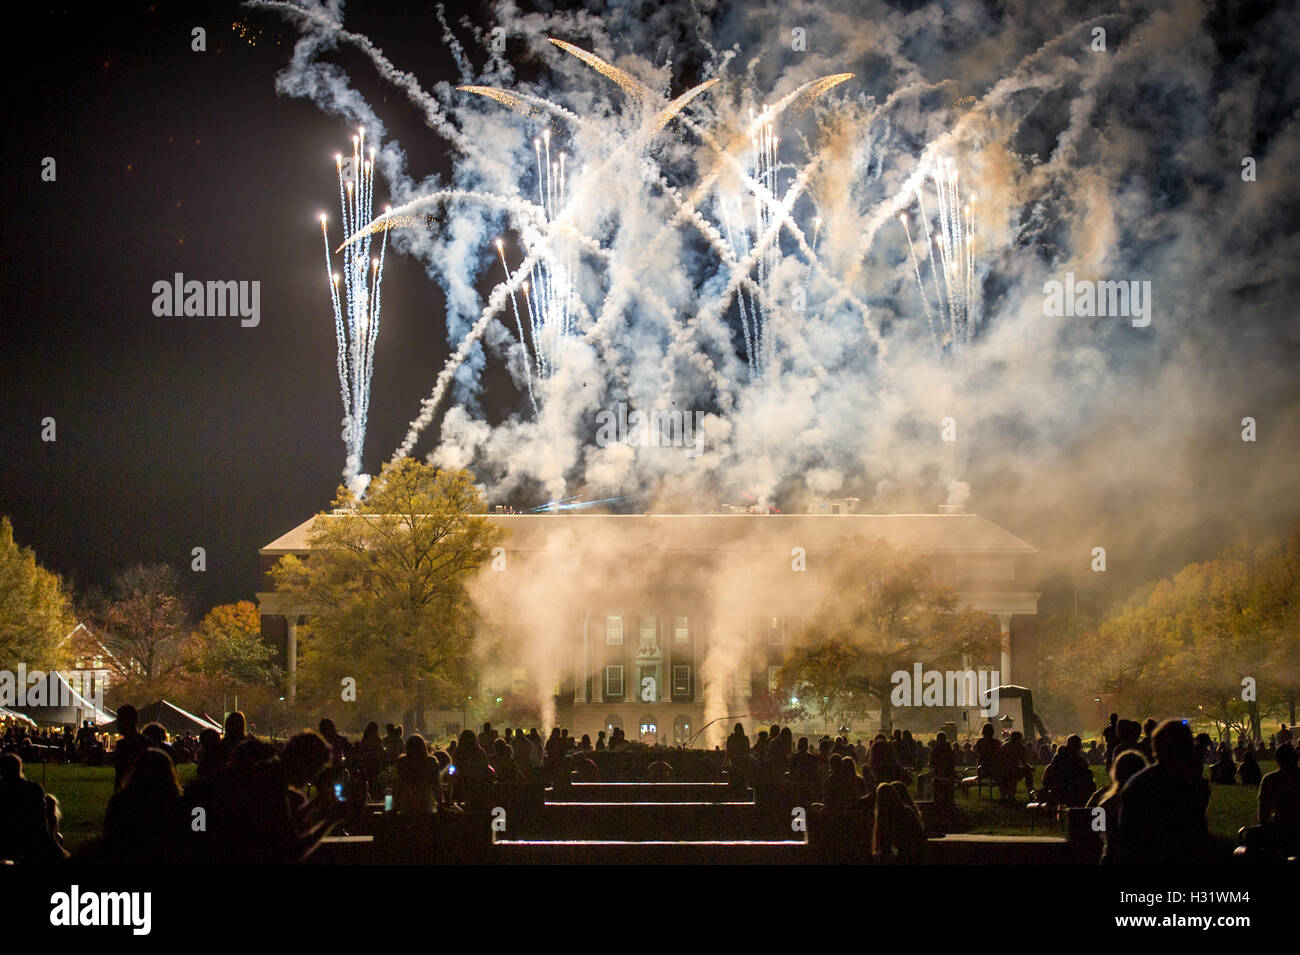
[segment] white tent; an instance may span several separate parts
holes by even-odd
[[[26,716],[38,724],[80,726],[84,720],[92,720],[97,726],[113,721],[113,714],[102,710],[73,689],[63,674],[56,671],[49,674],[43,682],[47,692],[42,705],[8,705],[8,711]],[[30,699],[33,690],[28,689],[27,694]]]

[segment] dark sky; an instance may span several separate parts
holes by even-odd
[[[32,13],[6,31],[6,84],[11,93],[3,182],[6,219],[3,258],[5,346],[0,352],[0,514],[11,516],[18,540],[81,590],[134,563],[161,561],[188,570],[193,546],[207,549],[207,573],[190,575],[197,605],[250,598],[257,586],[257,548],[330,503],[343,461],[333,335],[317,217],[324,210],[337,222],[333,154],[348,145],[351,130],[304,101],[276,95],[274,77],[288,62],[296,32],[270,15],[245,13],[236,4],[184,5],[128,3]],[[368,449],[381,454],[395,446],[447,353],[439,293],[413,261],[392,257],[385,281],[385,332],[378,346]],[[244,329],[237,318],[155,318],[152,284],[177,272],[198,280],[261,280],[261,325]],[[417,11],[384,38],[395,55],[431,83],[445,66],[436,20]],[[392,103],[390,131],[406,140],[413,165],[438,170],[437,138],[418,135],[405,104]],[[360,9],[349,17],[358,29],[385,31]],[[191,51],[191,29],[207,30],[207,53]],[[57,441],[41,442],[41,420],[56,420]],[[57,181],[41,181],[42,159],[56,159]],[[238,21],[253,27],[244,39],[231,26]]]
[[[258,548],[330,504],[344,460],[334,338],[317,219],[323,210],[338,227],[333,155],[347,147],[354,130],[307,100],[277,95],[275,77],[288,65],[299,31],[274,13],[245,11],[236,4],[127,4],[10,13],[3,60],[10,103],[2,185],[6,223],[0,264],[6,333],[0,363],[0,513],[13,519],[17,539],[82,592],[136,562],[166,562],[186,571],[197,610],[255,594]],[[1156,273],[1168,295],[1220,267],[1235,248],[1241,296],[1221,297],[1177,317],[1157,354],[1178,357],[1159,381],[1123,371],[1132,351],[1111,351],[1125,385],[1108,416],[1073,421],[1080,447],[1101,448],[1078,468],[1069,460],[1047,473],[1020,467],[1017,452],[986,475],[976,509],[1043,548],[1084,555],[1103,530],[1114,541],[1132,524],[1141,546],[1128,546],[1129,561],[1145,560],[1123,586],[1210,556],[1256,510],[1262,527],[1275,530],[1295,517],[1293,437],[1300,429],[1293,367],[1297,341],[1287,303],[1295,272],[1275,267],[1254,295],[1255,271],[1230,230],[1239,195],[1213,177],[1187,200],[1192,179],[1171,174],[1140,183],[1143,199],[1203,210],[1169,220],[1188,235],[1143,236],[1123,248],[1136,275]],[[1187,65],[1186,90],[1172,69],[1116,68],[1093,123],[1114,123],[1084,146],[1123,144],[1118,169],[1182,169],[1164,156],[1215,154],[1187,169],[1225,168],[1235,190],[1241,153],[1266,152],[1295,109],[1294,40],[1263,20],[1268,5],[1219,0],[1205,21],[1214,38]],[[398,445],[449,353],[442,294],[413,257],[389,255],[364,463],[371,472]],[[432,4],[355,5],[347,9],[346,27],[373,38],[390,60],[429,88],[455,74]],[[414,180],[449,170],[441,141],[353,49],[329,54],[387,125],[386,141],[401,142]],[[260,325],[244,329],[237,318],[154,317],[152,285],[177,273],[201,281],[261,281]],[[1043,6],[1009,51],[989,42],[986,57],[952,57],[941,24],[908,49],[938,77],[954,62],[985,85],[1065,24]],[[1294,262],[1295,214],[1286,147],[1258,186],[1279,199],[1259,215],[1261,252]],[[619,46],[640,28],[647,50],[664,37],[666,8],[628,3],[620,17],[602,12]],[[1195,89],[1203,73],[1212,91],[1242,89],[1259,100],[1242,131],[1233,126],[1240,107],[1168,99]],[[489,417],[521,408],[524,398],[494,359],[486,364],[482,392]],[[1258,450],[1237,440],[1237,421],[1247,411],[1268,418]],[[1198,125],[1211,111],[1233,133],[1221,148]],[[988,37],[1003,36],[1005,8],[989,4]],[[1045,486],[1036,511],[1018,504],[1030,481]],[[718,28],[724,37],[752,27],[733,12]],[[207,572],[188,574],[193,547],[206,548]],[[830,4],[854,26],[870,27],[849,4]],[[1170,421],[1183,408],[1201,409],[1204,421]],[[191,50],[193,28],[206,29],[207,52]],[[1102,440],[1127,413],[1133,420],[1111,444]],[[1163,82],[1173,91],[1162,108],[1148,102]],[[45,417],[56,419],[57,441],[40,440]],[[57,181],[40,178],[45,156],[57,161]],[[1024,404],[1052,409],[1069,390]],[[1135,516],[1169,529],[1161,538],[1135,522]],[[699,79],[678,59],[679,86]],[[538,63],[526,59],[511,66],[525,79]],[[869,80],[875,59],[851,64]],[[424,433],[419,452],[436,442],[437,426]],[[1172,478],[1152,484],[1151,465]],[[1167,263],[1146,248],[1172,249]],[[1048,99],[1057,120],[1070,111]],[[1184,496],[1151,497],[1165,486]],[[387,199],[380,180],[375,209]]]

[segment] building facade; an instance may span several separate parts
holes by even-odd
[[[998,620],[1002,636],[1000,657],[971,665],[999,671],[1001,684],[1034,685],[1037,667],[1034,627],[1038,594],[1028,588],[1035,548],[982,517],[964,513],[869,515],[852,513],[852,504],[837,504],[813,514],[618,515],[581,513],[491,514],[487,519],[509,532],[494,567],[484,567],[475,598],[500,637],[481,662],[478,703],[428,714],[421,723],[439,737],[481,717],[492,719],[493,704],[513,694],[534,692],[548,716],[578,736],[620,727],[629,738],[653,742],[715,742],[736,721],[753,730],[760,721],[750,716],[751,702],[775,689],[781,664],[834,584],[836,552],[848,541],[881,539],[905,552],[923,555],[936,581],[954,590],[960,606],[988,612]],[[258,594],[264,639],[283,649],[291,683],[296,657],[296,631],[305,617],[304,608],[286,606],[282,595],[270,591]],[[263,572],[286,554],[310,556],[309,537],[314,521],[334,519],[325,514],[300,525],[260,550]],[[875,730],[872,726],[854,725],[857,734]],[[499,715],[493,725],[510,725]]]

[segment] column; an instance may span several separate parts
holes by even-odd
[[[287,630],[286,655],[287,690],[286,697],[288,704],[294,704],[296,696],[297,640],[297,633],[298,619],[297,615],[286,615]]]
[[[1012,614],[999,612],[997,615],[1000,627],[1001,634],[1000,649],[1000,681],[1002,685],[1008,685],[1012,683],[1011,641],[1010,626]]]

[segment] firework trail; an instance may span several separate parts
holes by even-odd
[[[934,211],[933,222],[926,210],[924,191],[919,185],[914,193],[926,249],[926,257],[933,295],[927,290],[906,213],[898,215],[906,236],[914,278],[932,338],[937,348],[951,355],[970,344],[981,319],[981,300],[976,282],[974,253],[975,215],[973,198],[962,204],[957,171],[951,159],[941,158],[934,165],[929,177],[933,187],[931,207]]]
[[[326,268],[337,339],[337,366],[344,412],[342,435],[346,451],[344,480],[355,495],[362,495],[369,479],[362,469],[375,347],[380,329],[382,273],[387,243],[385,228],[378,257],[371,258],[371,230],[352,238],[362,225],[371,223],[374,179],[374,148],[367,153],[363,128],[354,139],[351,158],[335,155],[344,239],[341,270],[334,271],[325,213],[320,216]]]

